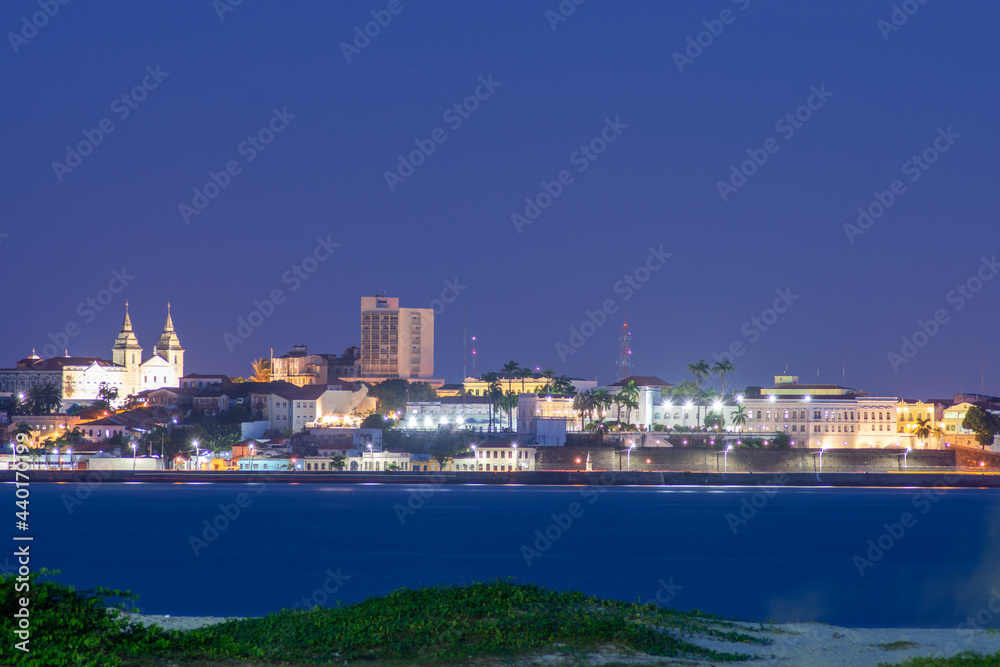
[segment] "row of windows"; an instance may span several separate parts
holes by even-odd
[[[497,450],[492,452],[492,458],[514,458],[513,450]],[[490,451],[479,451],[477,458],[491,458]],[[517,450],[517,459],[527,458],[527,453],[521,450]]]

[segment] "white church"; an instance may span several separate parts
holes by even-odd
[[[60,388],[64,408],[73,403],[84,403],[96,400],[101,383],[118,389],[119,398],[123,399],[145,390],[166,387],[179,387],[184,373],[184,350],[174,329],[169,304],[164,329],[151,354],[145,357],[133,329],[126,301],[126,311],[122,327],[112,347],[112,361],[94,357],[64,356],[43,359],[34,354],[17,362],[14,369],[0,369],[0,396],[9,396],[27,392],[31,387],[49,382]]]

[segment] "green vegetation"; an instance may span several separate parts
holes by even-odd
[[[102,589],[83,592],[31,575],[31,653],[22,653],[6,641],[0,650],[2,664],[111,666],[196,665],[201,666],[243,664],[313,665],[354,663],[395,664],[447,664],[482,659],[558,653],[577,655],[612,648],[625,654],[637,652],[658,656],[704,658],[719,662],[749,659],[749,655],[708,650],[686,640],[697,636],[737,644],[767,645],[771,642],[739,631],[732,623],[696,612],[682,613],[658,607],[603,600],[574,592],[561,593],[534,586],[500,582],[399,591],[344,607],[279,612],[263,618],[229,622],[185,633],[136,625],[114,612],[105,612],[106,598],[135,599],[126,592]],[[12,636],[17,599],[12,575],[0,577],[1,626],[5,636]]]
[[[981,407],[973,405],[967,412],[963,420],[962,428],[974,431],[977,442],[984,448],[992,444],[995,434],[1000,432],[1000,417],[981,408]]]
[[[410,383],[403,379],[389,379],[373,385],[369,389],[369,395],[377,400],[377,411],[384,415],[395,413],[401,414],[408,402],[431,401],[437,398],[437,392],[427,382],[416,382]]]

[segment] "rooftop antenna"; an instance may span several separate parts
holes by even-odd
[[[626,320],[625,319],[619,337],[619,355],[617,363],[617,368],[618,380],[623,380],[629,376],[633,366],[631,346],[630,341],[631,334]]]
[[[476,351],[477,340],[476,336],[471,336],[472,346],[472,352],[473,372],[473,376],[476,377],[477,355],[477,349]]]

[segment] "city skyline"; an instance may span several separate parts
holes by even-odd
[[[1000,367],[990,350],[998,290],[994,250],[1000,240],[990,176],[1000,137],[992,117],[997,92],[987,82],[997,48],[987,31],[1000,9],[949,10],[927,4],[900,19],[886,6],[855,1],[812,10],[741,1],[694,7],[580,5],[570,14],[532,3],[453,8],[445,15],[417,4],[311,5],[299,11],[248,5],[200,8],[62,5],[42,26],[29,27],[38,3],[7,5],[0,12],[8,43],[4,110],[17,132],[4,133],[5,164],[0,259],[19,290],[8,291],[8,313],[23,313],[0,332],[5,367],[74,324],[69,353],[107,356],[106,336],[118,327],[127,298],[137,330],[157,331],[165,304],[172,301],[192,371],[246,375],[250,360],[300,345],[334,354],[359,341],[357,297],[385,292],[409,307],[435,309],[435,375],[454,382],[462,375],[463,325],[477,338],[478,374],[511,360],[605,383],[614,381],[618,328],[627,316],[636,372],[683,380],[687,364],[734,350],[732,385],[762,384],[782,372],[886,395],[924,398],[973,391],[1000,395]],[[284,298],[248,337],[226,338],[278,289]],[[576,348],[572,332],[591,322],[595,332]]]

